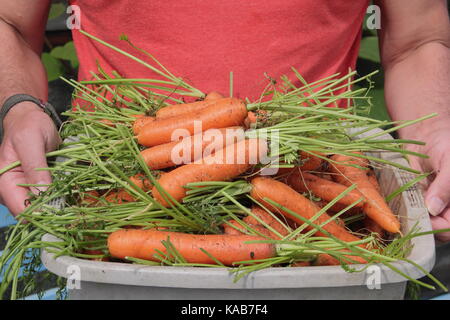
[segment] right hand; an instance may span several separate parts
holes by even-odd
[[[421,181],[421,186],[425,188],[425,202],[431,216],[431,223],[434,230],[450,229],[450,163],[447,159],[448,152],[450,151],[450,129],[448,125],[450,117],[440,116],[433,122],[410,128],[414,133],[408,132],[406,129],[401,137],[405,139],[413,139],[425,142],[425,145],[409,145],[407,149],[428,155],[428,158],[410,157],[411,168],[424,172],[432,172],[433,174],[428,179]],[[436,233],[436,238],[443,242],[450,242],[450,231]]]
[[[17,186],[17,184],[51,184],[51,174],[47,171],[37,171],[34,169],[47,167],[46,157],[45,154],[56,149],[61,142],[58,132],[52,120],[41,108],[30,102],[23,102],[9,110],[4,120],[4,135],[3,140],[0,146],[0,169],[16,161],[21,161],[21,166],[15,168],[1,175],[0,176],[0,203],[6,205],[12,214],[16,216],[24,210],[26,206],[26,201],[29,197],[30,191],[36,194],[46,189],[45,187],[39,188],[29,188]]]

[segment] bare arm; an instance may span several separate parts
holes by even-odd
[[[1,66],[0,71],[0,102],[2,103],[8,97],[16,93],[28,93],[42,99],[47,99],[47,82],[44,68],[40,60],[40,56],[42,48],[44,31],[48,11],[49,1],[23,0],[8,0],[2,2],[2,6],[0,6],[0,43],[3,43],[0,47]],[[29,4],[34,2],[34,6]]]
[[[439,113],[437,117],[408,128],[402,129],[400,136],[424,141],[428,144],[424,147],[410,147],[431,157],[427,160],[412,159],[412,163],[416,168],[435,173],[426,193],[426,202],[431,214],[440,216],[431,218],[435,229],[450,228],[450,163],[448,156],[450,152],[450,24],[445,0],[380,0],[376,2],[382,9],[380,37],[380,47],[383,67],[385,71],[385,96],[389,112],[394,120],[408,120],[420,117],[433,112]],[[440,236],[444,240],[450,240],[450,233]]]
[[[45,26],[50,3],[50,0],[3,0],[0,10],[0,105],[13,94],[24,93],[32,95],[43,100],[47,100],[47,82],[45,70],[40,60]],[[7,115],[4,120],[5,135],[0,148],[0,168],[4,167],[10,163],[19,160],[23,162],[22,166],[0,176],[0,202],[6,204],[13,214],[17,214],[25,208],[24,202],[28,196],[29,188],[17,187],[18,183],[47,183],[51,182],[49,173],[34,171],[35,168],[47,166],[44,153],[56,147],[59,142],[59,138],[51,120],[42,110],[32,103],[25,102],[14,107]]]

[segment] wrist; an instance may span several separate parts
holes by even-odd
[[[6,115],[3,121],[5,128],[10,126],[10,124],[12,124],[19,120],[29,116],[32,114],[38,113],[45,114],[45,113],[42,108],[41,108],[34,103],[29,101],[23,101],[14,106]]]
[[[427,137],[443,130],[445,131],[449,130],[450,116],[446,116],[438,115],[438,116],[428,119],[414,125],[400,129],[399,132],[400,137],[404,139],[410,139],[422,141]]]

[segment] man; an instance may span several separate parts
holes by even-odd
[[[350,1],[346,0],[320,1],[316,0],[204,1],[197,0],[157,1],[141,1],[75,0],[70,4],[78,5],[81,13],[81,26],[84,30],[118,46],[125,47],[117,41],[120,34],[125,33],[139,46],[156,55],[161,62],[177,75],[181,75],[204,92],[215,90],[226,92],[228,85],[228,73],[233,70],[235,78],[235,92],[237,96],[255,98],[261,93],[264,71],[275,78],[288,73],[291,66],[297,67],[309,82],[337,72],[344,73],[355,66],[361,33],[361,24],[368,4],[367,0]],[[435,229],[450,228],[450,162],[446,157],[450,152],[450,25],[445,0],[380,0],[375,2],[381,9],[380,49],[386,78],[385,93],[390,114],[394,120],[410,120],[435,111],[439,116],[409,128],[401,129],[401,138],[421,140],[428,143],[424,146],[410,148],[428,154],[430,159],[414,159],[412,165],[416,168],[435,173],[426,192],[426,200]],[[40,57],[49,0],[3,0],[0,9],[0,104],[14,94],[23,93],[47,100],[47,81]],[[0,199],[15,215],[23,210],[28,189],[16,186],[21,183],[47,184],[51,181],[49,173],[33,169],[47,166],[44,153],[56,148],[60,140],[52,120],[41,109],[31,102],[21,102],[9,111],[4,120],[5,134],[0,150],[0,168],[16,160],[22,161],[22,166],[2,175],[0,179]],[[108,70],[115,69],[124,76],[137,78],[154,76],[145,69],[104,47],[87,39],[75,30],[74,39],[80,61],[79,78],[89,78],[89,71],[96,69],[96,59]],[[440,240],[450,241],[450,232],[440,234]]]

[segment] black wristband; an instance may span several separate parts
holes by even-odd
[[[61,120],[53,106],[49,103],[41,100],[29,95],[25,94],[17,94],[8,98],[4,103],[0,110],[0,145],[3,139],[4,131],[3,122],[6,115],[10,109],[19,103],[28,101],[33,103],[42,108],[45,113],[50,116],[54,123],[58,129],[62,124]]]

